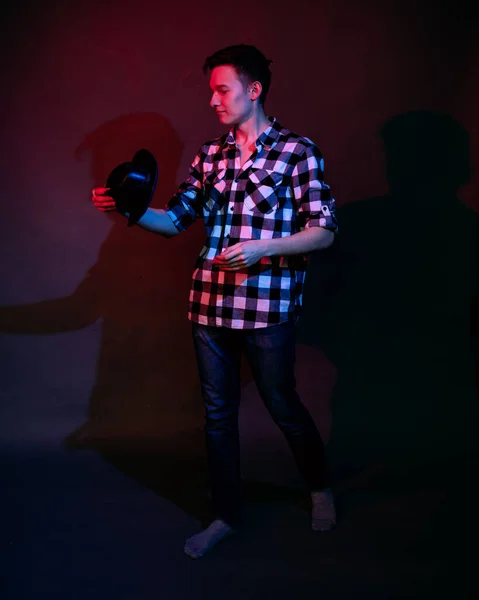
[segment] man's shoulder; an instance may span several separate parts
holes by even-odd
[[[204,165],[213,164],[222,154],[223,148],[226,142],[227,134],[215,138],[207,141],[202,144],[198,150],[195,157],[193,165],[203,164]]]
[[[215,152],[222,148],[225,145],[228,133],[224,133],[224,134],[215,138],[209,140],[203,143],[199,151],[205,154],[210,154]]]
[[[295,153],[304,153],[309,149],[318,150],[318,147],[313,140],[307,137],[278,124],[278,133],[279,131],[278,141],[284,144],[293,145],[295,146]]]

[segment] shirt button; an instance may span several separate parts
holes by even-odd
[[[231,207],[230,209],[231,213],[233,211],[233,207]]]

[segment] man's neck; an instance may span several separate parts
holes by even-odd
[[[262,108],[254,114],[246,121],[240,124],[235,127],[235,137],[236,143],[240,146],[246,146],[255,142],[258,138],[271,124],[265,114]]]

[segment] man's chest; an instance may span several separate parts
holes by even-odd
[[[246,214],[252,213],[271,214],[278,208],[288,206],[293,208],[292,203],[293,196],[291,186],[291,168],[285,163],[269,160],[265,157],[251,155],[242,162],[242,158],[238,152],[234,160],[228,158],[219,160],[209,170],[205,171],[203,185],[205,208],[207,212],[220,210],[228,204],[232,212],[236,204],[236,209]]]

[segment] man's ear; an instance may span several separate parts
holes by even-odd
[[[258,81],[254,81],[250,86],[249,90],[251,99],[254,100],[258,99],[260,97],[262,90],[262,84]]]

